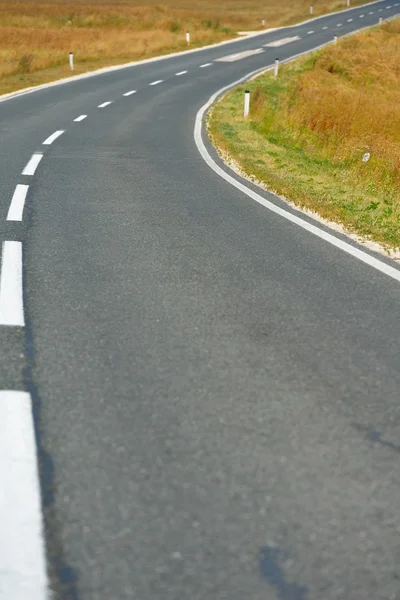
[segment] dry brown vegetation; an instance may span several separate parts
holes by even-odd
[[[340,43],[283,67],[277,79],[269,73],[247,85],[253,93],[251,119],[243,120],[243,86],[237,89],[216,106],[210,122],[212,132],[218,145],[239,161],[246,172],[267,183],[270,187],[299,204],[317,211],[323,216],[341,222],[352,230],[392,247],[400,247],[400,19],[354,36],[343,39]],[[367,162],[361,161],[366,152],[371,155]]]
[[[266,27],[273,27],[296,22],[308,18],[310,0],[266,0],[261,6],[259,0],[222,0],[217,3],[213,0],[199,0],[195,3],[188,0],[173,0],[166,5],[154,0],[148,0],[144,5],[142,0],[111,1],[101,0],[77,0],[73,3],[66,3],[62,0],[51,0],[46,3],[12,0],[0,3],[0,93],[70,75],[68,64],[68,52],[73,51],[77,73],[104,66],[148,57],[186,48],[185,31],[191,31],[192,47],[235,37],[237,31],[261,29],[261,20],[265,19]],[[314,0],[314,15],[345,8],[345,0]]]

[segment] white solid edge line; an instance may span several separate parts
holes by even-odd
[[[66,84],[116,71],[143,65],[176,57],[199,52],[203,52],[207,50],[242,41],[247,38],[240,36],[239,37],[210,45],[180,52],[176,52],[139,61],[135,61],[128,63],[106,67],[82,74],[27,88],[26,89],[1,95],[0,98],[0,103],[44,89]],[[251,36],[253,37],[264,36],[275,31],[283,30],[302,26],[336,14],[342,14],[361,9],[357,6],[325,14],[290,26],[278,27],[268,31],[261,31]],[[374,0],[361,6],[365,7],[378,4],[383,0]]]
[[[103,108],[108,106],[113,103],[111,102],[113,101],[108,101],[104,102],[102,104],[98,105],[98,108]]]
[[[4,241],[2,248],[1,268],[0,279],[0,325],[13,326],[24,326],[23,294],[22,285],[22,243],[19,241]],[[0,572],[2,567],[0,565]]]
[[[136,93],[136,90],[133,90],[129,91],[123,94],[124,97],[127,97],[132,95]]]
[[[21,175],[34,175],[37,167],[43,157],[43,154],[39,153],[34,153],[23,170]]]
[[[87,118],[87,115],[84,115],[84,114],[74,119],[74,122],[80,122]]]
[[[58,130],[48,137],[43,143],[43,145],[50,145],[59,137],[64,133],[64,130]]]
[[[187,70],[186,70],[178,72],[174,75],[179,76],[189,73],[188,72]]]
[[[0,390],[0,475],[1,481],[0,506],[0,527],[1,535],[0,556],[1,598],[13,600],[45,600],[50,598],[46,569],[45,546],[35,436],[32,412],[32,403],[30,394],[24,391]]]
[[[148,84],[151,86],[154,86],[159,84],[163,82],[163,80],[157,80],[155,81],[154,81]]]
[[[11,221],[22,221],[22,217],[26,198],[29,187],[29,185],[22,184],[18,184],[15,190],[11,201],[6,220]]]
[[[373,268],[400,282],[400,271],[354,246],[338,238],[315,225],[269,201],[221,168],[213,159],[206,148],[202,138],[203,124],[203,117],[218,97],[238,85],[274,68],[273,64],[250,73],[229,85],[222,88],[211,96],[207,102],[200,109],[196,115],[194,133],[195,143],[203,159],[212,170],[226,181],[243,193],[272,212],[287,220],[363,262]],[[326,46],[333,42],[329,42],[321,45],[311,50],[300,53],[281,63],[289,62]],[[347,35],[352,35],[357,32],[353,32]]]

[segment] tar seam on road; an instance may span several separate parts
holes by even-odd
[[[0,526],[2,542],[0,547],[1,581],[0,589],[2,598],[16,600],[45,600],[47,596],[47,580],[44,537],[36,447],[32,415],[32,406],[30,393],[23,391],[0,391],[0,470],[3,489],[7,490],[7,494],[0,494]]]
[[[40,162],[43,157],[43,154],[39,153],[34,153],[22,172],[22,175],[26,175],[31,176],[35,174],[36,169]]]
[[[19,241],[3,241],[0,280],[0,325],[15,326],[24,326],[23,294],[22,293],[22,243]]]
[[[26,198],[29,187],[29,185],[22,184],[18,184],[14,192],[8,212],[7,217],[7,221],[22,221],[23,212]]]

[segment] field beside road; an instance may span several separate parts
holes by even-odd
[[[309,18],[309,0],[267,0],[261,6],[259,0],[223,0],[217,3],[210,0],[199,0],[195,3],[184,0],[173,0],[166,5],[157,1],[129,0],[122,2],[108,2],[101,0],[75,0],[74,4],[55,0],[46,3],[10,0],[0,3],[0,94],[39,84],[71,75],[68,64],[68,52],[74,52],[76,74],[102,67],[151,57],[187,48],[185,34],[188,30],[191,35],[191,48],[234,38],[240,30],[261,30],[263,18],[266,28],[288,25]],[[345,0],[315,0],[313,10],[314,16],[345,8]],[[351,4],[363,4],[358,1]]]
[[[338,43],[281,67],[277,78],[270,72],[228,93],[214,108],[209,120],[209,129],[214,142],[222,152],[232,158],[243,172],[302,207],[310,209],[325,218],[342,224],[349,230],[391,249],[400,247],[400,19],[344,39]],[[243,118],[243,100],[245,88],[251,91],[251,111],[248,119]]]

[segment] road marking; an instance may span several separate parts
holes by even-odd
[[[329,27],[325,26],[321,28],[324,30],[329,29],[327,28]]]
[[[363,14],[358,17],[360,18],[364,18],[364,14]]]
[[[14,192],[9,209],[7,216],[7,221],[22,221],[23,211],[27,193],[30,185],[18,184]]]
[[[215,62],[235,62],[251,56],[259,54],[264,52],[263,48],[259,48],[257,49],[249,50],[233,54],[228,55],[224,57],[218,59],[217,58]]]
[[[179,76],[189,73],[188,72],[187,70],[186,70],[178,72],[174,75]]]
[[[201,65],[200,64],[199,68],[204,68],[208,67],[212,65],[212,63],[206,63]]]
[[[220,167],[211,156],[206,148],[202,138],[202,128],[203,118],[206,113],[215,100],[225,92],[248,80],[254,75],[261,72],[265,72],[265,67],[252,72],[238,80],[214,93],[210,98],[206,104],[201,107],[196,116],[194,132],[194,137],[196,145],[203,159],[212,170],[230,184],[243,193],[272,212],[284,218],[314,235],[336,247],[371,267],[400,282],[400,271],[354,246],[338,238],[315,225],[267,200],[259,194],[242,183]],[[307,54],[309,52],[303,52],[290,59]],[[325,43],[319,47],[325,46]]]
[[[103,108],[108,106],[113,103],[111,102],[113,101],[107,101],[103,103],[99,105],[98,104],[98,108]]]
[[[342,23],[338,23],[337,26],[337,27],[341,27],[342,25]]]
[[[351,18],[347,20],[347,22],[351,22],[354,20]]]
[[[153,82],[152,82],[148,85],[153,86],[154,86],[159,84],[163,82],[163,80],[157,80]]]
[[[381,7],[379,10],[378,8],[378,12],[382,12],[383,10]]]
[[[307,34],[309,35],[314,33],[314,31],[312,30],[310,31],[308,31]]]
[[[39,153],[34,153],[22,172],[22,175],[34,175],[37,167],[43,157],[43,154]]]
[[[0,475],[1,479],[0,510],[0,520],[1,542],[0,549],[1,579],[0,590],[2,598],[18,600],[44,600],[49,597],[46,570],[45,550],[35,436],[32,416],[31,395],[23,391],[0,391]]]
[[[22,243],[18,241],[3,241],[0,281],[0,325],[15,326],[24,326],[23,296],[22,289]]]
[[[84,114],[74,119],[74,122],[80,122],[87,118],[87,115],[84,115]]]
[[[278,40],[265,44],[264,43],[264,47],[279,47],[295,41],[300,39],[300,37],[298,36],[295,36],[291,37],[283,38],[279,40]]]
[[[374,14],[374,11],[372,11],[367,14],[371,15]]]
[[[58,130],[48,137],[43,143],[43,145],[50,145],[59,137],[64,133],[64,130]]]
[[[388,9],[393,8],[391,7],[393,6],[389,5],[385,8]]]
[[[132,95],[136,93],[136,90],[133,90],[129,91],[123,94],[124,97],[127,97]]]

